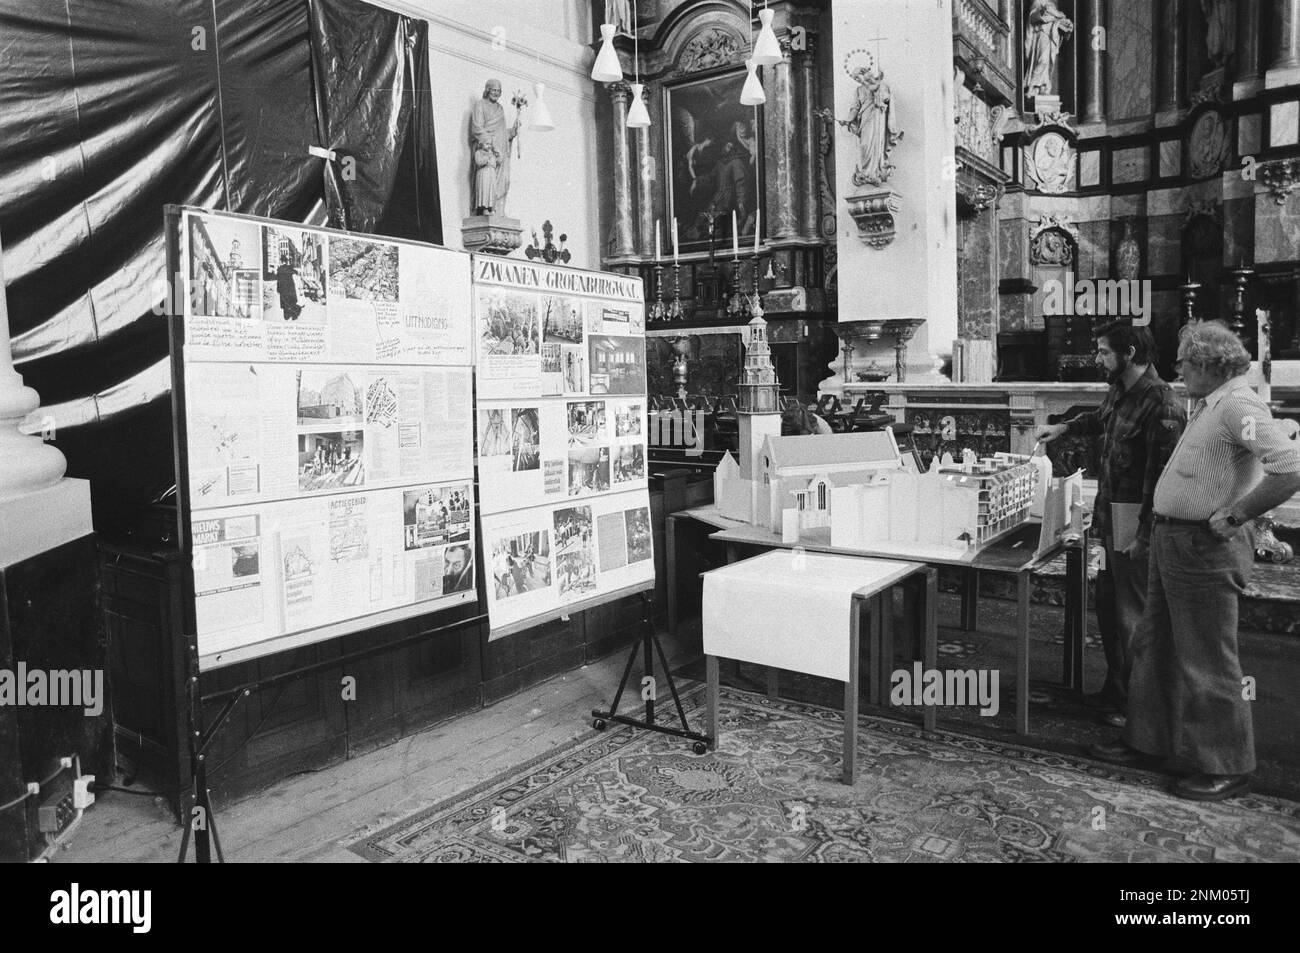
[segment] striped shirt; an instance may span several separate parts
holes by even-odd
[[[1154,513],[1175,519],[1205,521],[1220,509],[1235,504],[1258,484],[1265,473],[1300,473],[1300,442],[1289,438],[1272,416],[1267,404],[1252,390],[1244,377],[1235,377],[1196,404],[1188,424],[1155,489]]]

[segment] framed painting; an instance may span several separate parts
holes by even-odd
[[[668,179],[667,188],[669,222],[665,227],[666,253],[671,249],[670,220],[676,219],[681,252],[705,250],[710,247],[710,232],[720,254],[728,255],[731,244],[731,213],[735,210],[741,245],[752,246],[763,181],[763,148],[761,107],[742,106],[739,100],[747,72],[742,68],[669,85],[664,88],[664,115],[668,117],[666,138]],[[761,224],[765,227],[768,219],[764,213]]]

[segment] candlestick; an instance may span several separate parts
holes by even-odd
[[[657,260],[655,266],[655,291],[654,300],[647,317],[647,323],[653,323],[667,320],[667,311],[664,301],[664,279],[663,275],[664,267],[661,261]]]
[[[684,317],[684,313],[681,305],[680,296],[680,275],[679,277],[680,266],[676,259],[673,266],[674,282],[673,300],[668,307],[667,316],[669,320],[676,320]]]

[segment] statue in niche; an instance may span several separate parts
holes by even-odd
[[[1055,79],[1057,59],[1063,43],[1073,34],[1074,25],[1060,10],[1054,0],[1035,0],[1029,15],[1030,33],[1026,42],[1025,91],[1026,98],[1055,95]]]
[[[615,26],[615,33],[632,36],[633,20],[631,12],[631,0],[605,0],[605,17],[604,22]]]
[[[493,214],[504,215],[506,197],[510,187],[510,145],[518,133],[520,121],[517,115],[513,126],[507,127],[503,108],[499,102],[502,91],[501,82],[495,78],[487,80],[482,97],[473,107],[470,120],[470,135],[474,173],[471,204],[475,215]]]
[[[1206,44],[1208,58],[1215,69],[1223,68],[1234,51],[1235,39],[1235,4],[1230,0],[1201,0],[1200,4],[1207,23]]]
[[[854,133],[859,138],[859,160],[852,177],[854,185],[883,185],[897,168],[889,160],[890,154],[904,134],[894,128],[891,89],[885,81],[883,72],[875,63],[870,54],[866,54],[866,63],[853,69],[849,74],[858,84],[853,110],[848,120],[840,120],[839,124]]]

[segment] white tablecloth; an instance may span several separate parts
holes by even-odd
[[[704,574],[702,614],[704,653],[710,655],[845,681],[849,681],[850,610],[854,593],[872,595],[925,567],[920,564],[891,560],[777,550]]]

